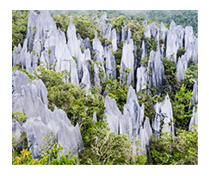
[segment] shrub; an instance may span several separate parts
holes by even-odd
[[[198,133],[196,129],[193,130],[195,131],[191,131],[181,130],[178,134],[178,135],[173,137],[171,133],[167,132],[162,134],[159,140],[155,134],[151,137],[150,148],[151,146],[151,160],[152,160],[151,164],[162,165],[197,165],[198,163]]]
[[[15,119],[21,123],[25,122],[28,117],[29,116],[25,116],[22,112],[18,111],[16,111],[12,113],[12,119]]]

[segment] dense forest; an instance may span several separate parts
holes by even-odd
[[[19,165],[25,164],[32,165],[145,165],[198,165],[198,159],[198,28],[198,12],[193,10],[173,10],[157,11],[147,10],[143,11],[91,10],[81,11],[71,10],[32,11],[22,10],[13,10],[12,15],[12,131],[12,165]]]

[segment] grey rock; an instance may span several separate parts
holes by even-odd
[[[69,158],[71,158],[74,153],[77,158],[78,156],[78,154],[84,150],[84,148],[82,140],[80,131],[78,123],[75,127],[71,126],[70,127],[68,126],[63,124],[60,128],[57,134],[58,142],[59,143],[64,147],[63,150],[61,154],[64,155],[71,151]]]
[[[166,56],[167,58],[175,61],[176,63],[176,58],[178,47],[177,35],[175,31],[173,30],[168,30],[167,36],[166,47]]]
[[[112,53],[110,49],[108,49],[107,53],[106,64],[106,68],[105,66],[106,70],[106,74],[109,80],[110,79],[115,80],[116,78],[116,69],[115,58]],[[110,78],[111,75],[113,78]]]
[[[164,103],[156,103],[155,105],[155,109],[156,115],[154,119],[153,117],[152,124],[153,131],[157,136],[159,139],[162,129],[164,132],[169,131],[174,135],[174,130],[173,115],[172,106],[168,94],[163,102]],[[161,127],[162,119],[163,121],[163,127]],[[170,124],[171,122],[171,126]]]
[[[155,51],[151,51],[149,57],[148,65],[147,69],[148,75],[148,82],[151,88],[152,87],[158,87],[156,88],[155,89],[155,94],[157,94],[162,93],[163,89],[163,82],[164,70],[164,66],[162,61],[161,60],[160,55],[160,51],[154,52]]]
[[[164,56],[165,58],[166,53],[165,52],[165,47],[167,36],[168,29],[166,28],[162,22],[161,23],[159,30],[159,39],[162,39],[163,40],[163,44],[161,44],[160,48],[160,52],[163,58]]]
[[[146,67],[145,69],[142,65],[141,67],[137,68],[137,77],[136,92],[137,92],[145,90],[147,87],[147,72]]]
[[[141,58],[144,58],[146,54],[147,56],[148,52],[146,46],[147,44],[144,40],[144,39],[142,41],[142,47],[140,53]],[[143,38],[144,38],[146,37],[151,38],[150,25],[147,25],[143,34]]]
[[[93,119],[96,123],[97,121],[96,110],[93,114]]]
[[[116,51],[117,49],[117,38],[116,31],[115,27],[112,31],[111,36],[112,41],[112,45],[113,51]]]
[[[170,30],[174,29],[176,26],[176,24],[173,20],[170,24]]]
[[[27,76],[23,73],[17,71],[13,73],[13,82],[12,107],[12,112],[19,111],[23,112],[25,116],[28,116],[27,120],[23,124],[19,124],[14,121],[13,124],[13,130],[14,134],[18,134],[20,130],[24,129],[27,133],[28,143],[29,146],[32,145],[31,150],[33,158],[40,158],[39,150],[43,143],[43,137],[51,132],[53,132],[56,140],[60,141],[61,144],[64,148],[64,154],[67,154],[67,149],[72,149],[72,154],[76,154],[77,157],[79,151],[83,150],[82,142],[79,127],[73,127],[65,112],[62,110],[55,107],[53,112],[48,109],[47,91],[45,86],[41,80],[35,80],[31,82],[25,80]],[[22,85],[15,83],[19,80],[23,80]],[[61,140],[64,138],[69,135],[71,136],[67,138],[69,140]],[[73,133],[68,135],[67,132]],[[76,143],[72,143],[73,140]]]
[[[15,138],[16,136],[16,140],[19,140],[21,135],[21,132],[25,131],[25,129],[20,122],[19,123],[16,119],[12,119],[12,133]]]
[[[32,146],[30,148],[30,150],[34,159],[40,159],[41,155],[39,151],[41,149],[42,145],[46,145],[46,143],[44,141],[44,136],[49,135],[51,132],[51,130],[42,122],[40,117],[36,117],[38,118],[34,118],[32,122],[27,126],[26,130],[27,134],[28,146]]]
[[[113,99],[108,96],[106,96],[104,101],[104,105],[105,109],[104,113],[107,117],[107,122],[110,128],[110,131],[116,133],[114,134],[119,134],[119,128],[120,120],[122,115],[116,104],[116,103],[115,99]]]
[[[134,59],[133,50],[134,52],[133,40],[131,39],[129,43],[125,42],[123,45],[122,55],[120,67],[120,80],[125,79],[123,80],[127,83],[128,87],[133,81],[134,83]],[[123,72],[126,72],[126,68],[130,69],[130,72],[126,74],[125,76]]]
[[[130,86],[128,91],[127,98],[127,102],[124,106],[124,110],[123,114],[124,116],[128,116],[129,120],[130,118],[132,123],[132,128],[128,127],[130,128],[128,129],[132,129],[131,133],[129,133],[129,136],[132,137],[138,137],[139,133],[139,129],[142,124],[142,123],[144,116],[144,106],[143,104],[140,108],[138,101],[135,91],[132,86]]]
[[[17,71],[12,72],[12,94],[15,93],[20,93],[21,91],[21,86],[26,85],[30,82],[29,81],[28,78],[26,74],[17,70]]]
[[[188,46],[192,45],[194,41],[194,39],[193,28],[191,26],[187,26],[185,29],[185,46],[184,47],[187,51]]]
[[[189,107],[190,110],[196,103],[197,106],[198,102],[198,80],[194,83],[193,88],[193,92],[192,99],[190,101],[191,105]]]
[[[140,128],[139,141],[140,139],[140,146],[143,150],[144,148],[144,151],[141,151],[142,156],[143,155],[146,155],[147,153],[147,148],[149,148],[150,138],[152,135],[152,129],[150,125],[149,119],[147,116],[146,119],[144,123],[144,128],[142,125]]]
[[[185,55],[182,55],[178,60],[176,67],[176,72],[177,70],[176,77],[178,81],[179,81],[185,78],[184,74],[187,69],[187,64],[188,66],[187,61],[185,57]]]
[[[198,125],[198,109],[197,107],[197,111],[195,107],[193,107],[193,115],[190,121],[189,126],[189,130],[194,131],[191,127],[192,127],[193,123],[194,124]],[[197,130],[198,132],[198,127],[199,126],[195,127]]]

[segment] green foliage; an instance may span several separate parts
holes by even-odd
[[[144,58],[141,58],[140,63],[139,62],[140,66],[143,65],[143,67],[147,68],[148,67],[149,55],[147,53],[147,56],[146,54]]]
[[[92,128],[91,133],[88,138],[89,141],[88,141],[91,146],[91,147],[85,149],[84,153],[81,154],[82,162],[82,164],[100,165],[115,164],[113,165],[120,164],[145,164],[146,160],[146,157],[142,155],[136,155],[132,153],[132,148],[133,142],[132,140],[128,140],[128,136],[126,135],[117,135],[114,133],[110,132],[110,130],[108,127],[102,128],[96,127],[96,124],[94,128]],[[139,151],[141,149],[138,149],[138,153]]]
[[[120,16],[116,18],[113,18],[112,21],[113,25],[112,28],[115,28],[117,32],[121,33],[123,25],[124,25],[125,16]]]
[[[36,33],[36,25],[33,25],[32,27],[33,33]]]
[[[123,112],[123,108],[127,100],[128,86],[124,83],[120,81],[115,80],[111,81],[113,80],[108,80],[106,81],[102,84],[103,90],[106,89],[106,93],[109,97],[114,98],[118,107],[121,112]]]
[[[147,44],[146,47],[149,53],[152,51],[150,50],[156,51],[157,49],[157,41],[153,38],[145,37],[144,39]]]
[[[47,135],[43,138],[45,142],[45,144],[42,144],[41,150],[40,148],[39,151],[41,155],[40,163],[44,165],[49,164],[53,159],[57,159],[58,155],[60,155],[61,152],[63,148],[59,143],[55,142],[54,142],[55,140],[55,138],[52,131],[49,135]]]
[[[74,15],[72,21],[76,28],[76,32],[80,34],[80,36],[84,39],[88,37],[90,40],[91,42],[94,39],[95,35],[96,32],[98,35],[98,36],[102,36],[102,31],[99,27],[97,23],[91,18],[87,16],[81,15]]]
[[[182,48],[178,49],[177,56],[177,58],[181,57],[183,55],[185,55],[183,54],[187,51],[183,48],[185,47],[180,47]]]
[[[20,156],[16,156],[12,161],[12,164],[15,165],[41,165],[40,161],[36,159],[34,160],[32,157],[31,151],[26,150],[28,149],[24,149],[21,151],[21,155]]]
[[[18,111],[16,111],[12,113],[12,119],[15,119],[21,123],[25,122],[28,117],[29,116],[25,116],[22,112]]]
[[[150,164],[163,165],[197,165],[198,163],[198,133],[196,129],[193,130],[195,131],[191,131],[181,130],[178,134],[178,135],[173,137],[171,133],[167,132],[162,134],[159,140],[158,138],[157,138],[155,134],[151,137],[150,148],[151,146],[151,155],[152,163]]]
[[[178,81],[176,77],[176,65],[175,61],[167,59],[168,58],[163,58],[163,60],[164,70],[165,74],[163,78],[165,81],[165,86],[163,88],[165,92],[169,94],[169,95],[172,100],[175,94],[175,92],[179,91],[180,88],[179,85]],[[171,89],[168,87],[171,86]]]
[[[61,79],[63,79],[63,75],[59,72],[57,72],[50,70],[46,70],[44,66],[45,65],[40,65],[34,72],[36,77],[38,78],[36,79],[41,79],[45,85],[48,91],[49,91],[49,88],[54,86],[63,85],[64,83],[65,82]],[[41,74],[37,74],[38,71]]]
[[[192,60],[191,61],[193,64],[194,65],[190,65],[185,72],[184,77],[185,75],[185,84],[187,84],[187,88],[191,90],[193,90],[193,85],[196,81],[198,78],[198,65],[194,63],[194,61]]]
[[[16,139],[18,138],[14,135],[12,135],[12,159],[14,159],[18,156],[20,156],[21,152],[23,149],[27,149],[28,151],[29,147],[28,146],[27,135],[25,131],[21,131],[20,133],[21,133],[19,140]]]
[[[190,99],[191,101],[193,92],[191,91],[186,90],[186,86],[183,84],[179,92],[177,92],[174,99],[171,103],[172,103],[173,112],[174,122],[177,131],[178,130],[187,130],[188,128],[188,121],[192,116],[192,110],[188,111],[188,107],[192,104],[190,104]]]
[[[81,126],[83,125],[83,121],[86,117],[94,115],[93,114],[95,110],[99,116],[103,114],[104,107],[103,98],[102,96],[96,93],[91,94],[87,95],[85,91],[72,84],[68,83],[69,84],[58,85],[60,86],[54,86],[50,88],[48,93],[49,107],[51,109],[53,109],[53,104],[54,104],[59,108],[63,109],[66,112],[72,123],[72,124],[76,125],[77,122]]]
[[[16,46],[20,43],[22,45],[23,45],[23,41],[24,42],[27,31],[27,27],[28,17],[29,11],[27,10],[13,10],[12,13],[12,51],[14,48],[14,46]]]

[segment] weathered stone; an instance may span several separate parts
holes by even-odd
[[[12,72],[12,94],[15,93],[21,93],[21,86],[26,85],[30,82],[29,81],[27,75],[24,73],[19,71],[16,71]]]
[[[166,47],[166,57],[171,60],[174,60],[176,63],[176,58],[178,47],[177,35],[175,31],[173,30],[168,30],[167,36]]]
[[[143,149],[145,150],[140,152],[142,153],[140,154],[145,155],[147,154],[147,148],[149,148],[150,137],[152,136],[152,129],[150,125],[149,119],[147,116],[146,119],[144,123],[144,128],[142,125],[140,128],[139,141],[140,139],[140,147]]]
[[[115,27],[112,31],[111,35],[112,45],[113,51],[116,51],[117,49],[117,39],[116,30]]]
[[[93,114],[93,119],[96,123],[97,121],[96,110]]]
[[[185,57],[185,55],[182,55],[178,60],[176,68],[177,74],[176,72],[176,77],[178,81],[179,81],[185,78],[184,74],[187,69],[187,64],[188,66],[187,61]]]
[[[160,43],[160,52],[163,58],[164,56],[165,58],[166,53],[165,52],[165,47],[167,36],[168,29],[164,26],[164,25],[161,21],[161,24],[159,30],[159,40],[162,40],[163,43]]]
[[[141,58],[144,58],[146,54],[147,56],[148,52],[148,51],[146,47],[147,44],[144,40],[144,38],[142,41],[142,47],[140,53]],[[147,38],[151,38],[150,26],[148,24],[145,29],[143,34],[143,38],[149,37]]]
[[[145,90],[147,87],[147,72],[146,68],[145,68],[142,66],[138,68],[137,71],[137,77],[136,92],[137,92]]]
[[[193,108],[193,106],[198,104],[198,80],[194,83],[193,88],[193,92],[192,99],[190,100],[191,106],[190,104],[189,109]]]
[[[104,113],[107,117],[107,122],[110,128],[110,131],[113,132],[118,135],[119,133],[119,128],[120,120],[122,115],[120,111],[117,106],[115,99],[112,99],[108,96],[106,96],[104,101],[104,105],[105,109]]]
[[[24,129],[27,133],[28,143],[29,146],[32,145],[31,149],[33,158],[39,158],[40,156],[39,150],[43,143],[43,137],[51,132],[53,132],[56,137],[56,140],[60,141],[62,146],[64,147],[64,153],[62,154],[67,154],[67,149],[72,149],[72,154],[76,154],[77,157],[79,151],[83,150],[82,142],[79,127],[73,127],[65,112],[62,110],[55,107],[53,112],[47,108],[48,106],[47,94],[47,90],[45,86],[41,80],[35,80],[30,83],[28,79],[26,82],[26,74],[21,72],[17,71],[13,73],[13,83],[12,106],[12,112],[19,111],[23,112],[25,116],[28,116],[27,120],[22,125],[18,125],[15,121],[13,127],[13,132],[18,134],[20,130]],[[71,135],[65,141],[61,140],[64,138],[69,135]],[[22,85],[18,84],[19,80]],[[68,135],[67,132],[73,133]],[[73,140],[76,143],[72,143]]]
[[[133,45],[133,41],[132,38],[129,43],[125,42],[123,45],[122,55],[120,67],[120,81],[122,78],[126,82],[128,86],[133,82],[134,82],[134,57],[133,52],[134,48]],[[131,70],[130,71],[128,74],[126,70],[127,68]],[[123,74],[126,73],[127,75]]]
[[[194,124],[198,125],[198,107],[197,110],[194,106],[193,109],[193,115],[190,121],[189,126],[189,130],[195,131],[191,128],[192,126]],[[197,130],[198,132],[198,127],[199,126],[195,127]]]
[[[115,58],[112,53],[110,49],[108,49],[107,53],[106,64],[106,68],[105,66],[106,72],[106,74],[109,80],[110,79],[115,80],[116,78],[116,69]],[[112,78],[109,77],[113,76],[112,77]]]
[[[187,51],[188,46],[192,45],[194,41],[194,39],[193,28],[191,26],[187,26],[185,29],[185,46],[184,47]]]
[[[19,140],[21,135],[21,132],[25,131],[25,129],[26,128],[22,127],[21,123],[16,120],[17,119],[12,119],[12,133],[16,139],[17,140]]]
[[[153,49],[150,53],[149,58],[147,70],[148,76],[148,82],[150,86],[151,87],[155,87],[155,94],[158,94],[162,92],[163,88],[163,82],[164,70],[164,66],[162,61],[161,60],[160,55],[160,51],[154,52]]]
[[[128,91],[127,98],[127,102],[124,106],[124,113],[123,111],[124,116],[128,116],[129,119],[130,117],[132,124],[132,130],[129,134],[130,137],[137,137],[139,134],[139,129],[142,124],[142,123],[144,116],[144,106],[143,104],[140,108],[138,101],[138,99],[136,95],[135,91],[132,86],[130,86]]]
[[[58,143],[60,143],[62,147],[63,145],[63,150],[61,154],[64,155],[68,154],[69,151],[71,151],[69,158],[71,158],[74,153],[77,158],[78,156],[78,154],[84,150],[84,148],[82,140],[80,131],[78,123],[75,127],[71,126],[68,126],[64,124],[63,123],[59,130],[57,134]]]
[[[155,105],[155,109],[156,115],[154,119],[152,120],[152,124],[153,132],[158,136],[156,137],[160,138],[160,134],[162,129],[164,132],[169,131],[173,133],[174,136],[174,130],[173,115],[172,106],[168,94],[163,102],[164,103],[156,103]],[[161,129],[161,125],[163,119],[163,126]]]

